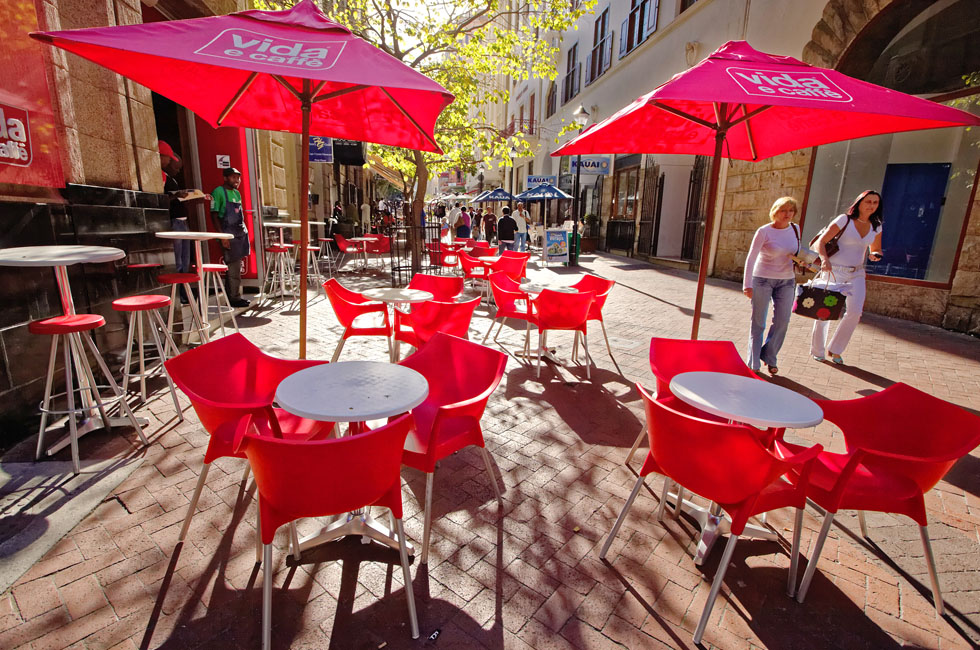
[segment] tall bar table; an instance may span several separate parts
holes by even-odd
[[[47,449],[47,454],[52,455],[72,443],[75,471],[79,470],[77,439],[93,430],[129,423],[133,426],[144,444],[149,444],[141,428],[149,421],[137,419],[127,403],[124,395],[114,379],[105,362],[88,333],[84,331],[84,337],[80,335],[68,336],[65,345],[70,346],[79,386],[79,396],[87,416],[79,427],[75,424],[73,412],[66,417],[71,419],[68,428],[74,431],[74,441],[72,435],[67,435]],[[47,246],[31,246],[0,249],[0,266],[21,267],[54,267],[64,317],[76,314],[67,270],[68,266],[83,263],[104,263],[122,259],[126,254],[123,250],[113,247],[74,245],[51,245]],[[84,338],[120,405],[120,412],[126,417],[108,417],[100,407],[94,403],[93,392],[98,390],[88,364],[82,365],[86,352],[81,343]],[[47,396],[42,411],[42,418],[36,458],[40,458],[43,451],[44,434],[50,430],[64,427],[64,420],[45,428],[49,406]],[[50,394],[56,348],[52,345],[48,376],[46,382],[46,396]],[[70,410],[74,408],[73,387],[65,386]]]
[[[194,242],[196,259],[196,273],[198,280],[198,290],[200,315],[203,328],[201,335],[204,343],[209,341],[210,322],[208,315],[208,299],[204,289],[204,277],[203,268],[202,241],[215,239],[222,240],[229,240],[234,238],[233,234],[207,231],[164,231],[155,233],[157,237],[167,239],[190,240]]]

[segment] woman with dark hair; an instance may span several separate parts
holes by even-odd
[[[828,321],[814,321],[811,345],[811,354],[816,361],[824,361],[828,352],[832,363],[843,365],[842,355],[862,315],[866,292],[865,279],[865,262],[868,257],[873,261],[881,260],[882,204],[881,195],[872,189],[861,193],[845,213],[838,216],[830,225],[817,242],[815,247],[821,261],[819,279],[827,280],[846,296],[846,309],[832,338],[827,343]],[[839,233],[837,243],[840,249],[834,254],[832,262],[825,245]]]

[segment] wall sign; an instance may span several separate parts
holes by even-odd
[[[231,167],[230,155],[219,154],[216,155],[217,169],[226,169]]]
[[[609,174],[611,164],[609,156],[583,156],[581,159],[581,174],[604,175]],[[571,157],[570,162],[571,166],[570,168],[572,173],[576,172],[578,165],[577,157]]]
[[[0,164],[5,164],[25,167],[30,166],[33,159],[33,150],[31,145],[29,116],[27,111],[10,105],[0,103]]]
[[[329,163],[333,163],[333,139],[317,136],[311,136],[309,147],[309,162]]]

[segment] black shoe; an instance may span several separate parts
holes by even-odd
[[[237,298],[230,301],[231,306],[237,308],[246,308],[250,306],[250,302],[242,298]]]

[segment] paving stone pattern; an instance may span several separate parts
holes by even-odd
[[[410,640],[398,554],[349,540],[305,553],[299,563],[286,562],[284,534],[277,538],[274,596],[274,646],[281,648],[688,648],[721,554],[720,544],[700,569],[692,562],[696,528],[684,517],[659,525],[654,517],[661,481],[652,476],[603,563],[597,553],[636,478],[622,462],[642,424],[642,406],[633,382],[653,384],[647,357],[650,336],[688,337],[695,284],[691,273],[663,270],[617,256],[586,257],[584,268],[618,282],[604,311],[619,371],[607,354],[599,328],[591,329],[592,383],[579,366],[559,375],[547,367],[538,381],[532,368],[513,357],[483,419],[486,441],[506,490],[501,519],[478,451],[468,448],[445,460],[436,473],[431,551],[428,566],[412,566],[422,637]],[[177,535],[199,472],[207,437],[182,395],[187,420],[179,425],[167,395],[138,409],[149,421],[150,448],[120,448],[114,435],[95,433],[82,441],[82,457],[124,452],[143,457],[143,464],[0,599],[0,648],[211,648],[260,647],[262,571],[254,563],[255,509],[240,485],[244,461],[225,458],[214,463],[186,544],[175,550]],[[930,527],[949,612],[945,619],[935,617],[917,526],[906,518],[869,514],[871,540],[861,540],[854,514],[842,514],[828,539],[806,604],[799,605],[784,594],[792,513],[779,511],[768,518],[781,541],[742,541],[737,547],[704,641],[705,648],[967,648],[980,641],[980,453],[964,458],[927,498]],[[816,363],[808,355],[809,321],[794,318],[781,356],[778,383],[819,398],[854,398],[902,381],[970,409],[980,409],[980,344],[973,338],[914,323],[866,315],[845,355],[847,367]],[[750,306],[735,283],[712,280],[707,288],[701,338],[733,340],[744,351]],[[286,309],[251,312],[239,320],[247,336],[269,352],[295,357],[299,314]],[[309,357],[330,358],[340,330],[327,302],[319,297],[310,308]],[[406,531],[413,540],[421,540],[425,475],[406,468],[403,473]],[[386,359],[382,339],[350,339],[341,359]],[[793,436],[842,451],[842,437],[827,423]],[[808,558],[819,526],[818,512],[807,509],[801,549]],[[531,267],[531,276],[571,284],[578,271]],[[376,272],[343,275],[342,281],[356,288],[382,285],[385,278]],[[505,327],[500,339],[506,351],[520,350],[522,330]],[[482,306],[473,321],[472,336],[480,341],[490,322]],[[559,333],[548,340],[567,361],[572,336]],[[301,521],[300,534],[316,531],[319,521]]]

